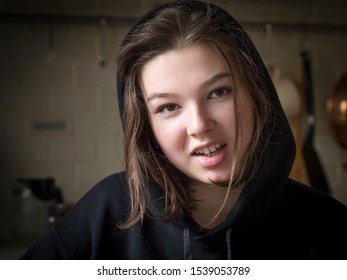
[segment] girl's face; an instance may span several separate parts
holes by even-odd
[[[248,92],[241,82],[235,70],[229,68],[224,58],[208,45],[202,45],[195,47],[185,48],[169,51],[155,57],[144,66],[140,79],[141,87],[148,110],[152,129],[159,144],[165,155],[172,164],[196,183],[202,184],[223,183],[230,181],[232,163],[234,155],[235,129],[235,116],[233,94],[236,97],[240,114],[240,123],[238,160],[242,159],[253,135],[254,127],[254,116],[251,98]]]

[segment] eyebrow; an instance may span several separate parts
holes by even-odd
[[[153,100],[157,98],[163,98],[174,97],[178,95],[174,93],[157,93],[155,92],[151,94],[147,100],[147,103],[149,103]]]
[[[200,87],[203,88],[204,88],[220,80],[228,77],[232,78],[233,77],[231,73],[229,72],[220,72],[222,73],[218,73],[210,78],[203,82]]]
[[[200,86],[201,89],[206,87],[220,80],[228,77],[232,78],[232,74],[229,72],[221,72],[223,73],[218,73],[210,78],[203,82]],[[177,96],[177,94],[169,92],[161,92],[163,93],[157,92],[153,92],[147,99],[147,103],[150,103],[153,99],[160,98],[165,98],[172,97],[170,98]]]

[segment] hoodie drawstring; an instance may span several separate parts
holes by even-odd
[[[228,260],[231,260],[232,258],[231,242],[231,233],[232,229],[231,227],[227,229],[225,235],[227,246],[227,252]]]
[[[183,234],[183,238],[184,254],[184,259],[187,260],[192,260],[192,247],[190,235],[190,232],[188,228],[184,228]]]

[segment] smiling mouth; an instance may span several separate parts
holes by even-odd
[[[211,157],[216,154],[223,149],[227,145],[225,144],[221,144],[223,145],[217,144],[216,145],[212,145],[212,146],[201,149],[193,153],[194,156],[200,156]]]

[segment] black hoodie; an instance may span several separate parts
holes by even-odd
[[[275,127],[256,176],[243,190],[236,204],[232,209],[224,222],[211,230],[200,228],[187,214],[175,222],[166,222],[154,217],[162,214],[164,205],[164,195],[158,186],[149,183],[150,199],[148,207],[150,214],[143,222],[127,230],[117,229],[117,224],[127,218],[130,210],[130,201],[125,173],[114,174],[103,180],[88,192],[50,233],[31,248],[23,255],[21,259],[347,259],[347,207],[327,195],[288,179],[295,153],[295,146],[291,131],[282,109],[276,92],[270,77],[258,53],[247,35],[233,17],[223,10],[219,9],[220,16],[228,18],[234,25],[239,27],[239,32],[243,39],[243,46],[249,50],[259,72],[264,86],[276,111]],[[200,5],[200,1],[177,1],[157,8],[144,16],[135,26],[151,18],[157,10],[169,5],[179,5],[183,4]],[[122,115],[124,87],[118,80],[118,95],[120,112]],[[269,129],[265,129],[263,133],[268,133]]]

